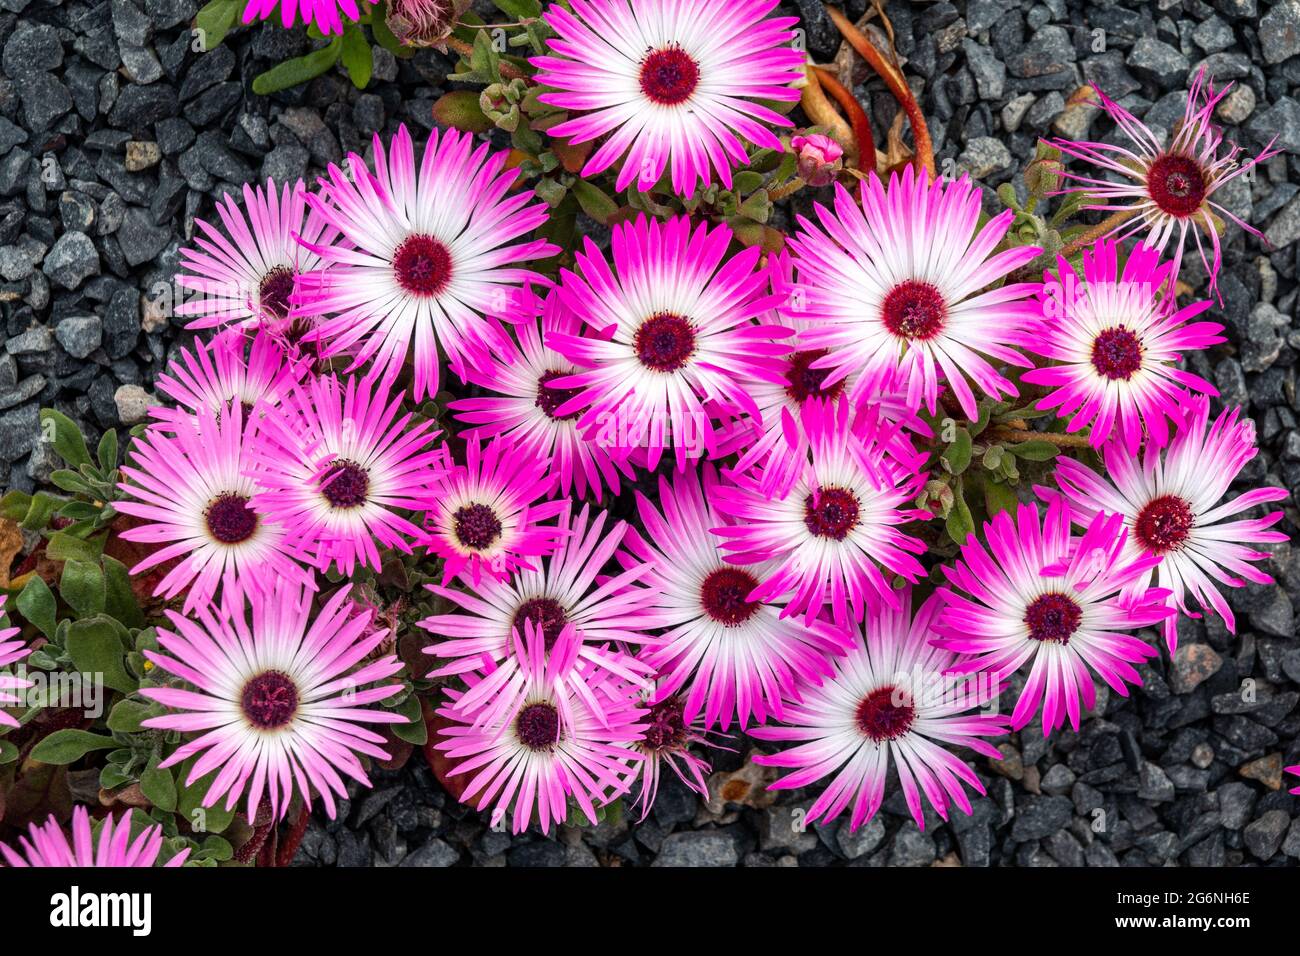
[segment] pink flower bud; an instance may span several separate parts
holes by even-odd
[[[816,187],[828,185],[833,182],[842,165],[843,150],[835,140],[823,134],[794,135],[791,140],[791,146],[798,154],[797,170],[799,177],[809,185]]]

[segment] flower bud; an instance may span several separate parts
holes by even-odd
[[[825,135],[815,134],[797,135],[791,139],[791,148],[797,152],[797,175],[811,186],[818,187],[828,185],[834,181],[842,166],[843,150],[835,140]]]

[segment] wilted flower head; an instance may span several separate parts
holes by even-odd
[[[385,19],[388,28],[403,45],[414,47],[445,46],[444,41],[449,37],[456,22],[470,5],[470,0],[390,0]]]

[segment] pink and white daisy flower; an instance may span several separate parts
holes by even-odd
[[[374,140],[374,173],[356,153],[349,156],[350,176],[332,164],[319,195],[311,194],[307,201],[352,244],[319,244],[303,236],[302,243],[329,265],[329,272],[302,277],[292,314],[324,315],[318,331],[330,355],[355,352],[355,367],[372,359],[390,375],[396,375],[413,348],[415,400],[438,392],[440,349],[454,371],[464,379],[467,364],[485,365],[491,354],[509,347],[509,339],[498,319],[516,320],[520,284],[545,280],[517,264],[555,254],[559,248],[543,240],[517,241],[547,220],[547,206],[527,190],[507,197],[518,173],[505,168],[507,151],[490,152],[486,142],[476,147],[473,135],[433,129],[417,172],[411,135],[403,125],[387,151],[377,135]]]
[[[653,570],[649,561],[633,563],[611,578],[598,577],[620,548],[629,527],[622,521],[614,522],[606,532],[607,513],[584,506],[575,519],[566,506],[556,521],[560,532],[555,552],[538,560],[536,568],[520,568],[507,580],[484,576],[470,591],[428,585],[430,591],[462,609],[454,613],[436,614],[418,622],[420,627],[444,638],[426,647],[425,652],[448,661],[428,676],[434,678],[500,667],[513,653],[512,634],[523,629],[527,620],[541,628],[546,645],[552,646],[569,624],[574,625],[580,645],[577,652],[582,664],[610,669],[629,684],[641,680],[644,668],[604,651],[609,644],[621,649],[646,642],[653,623],[654,592],[642,584]]]
[[[784,383],[753,381],[748,389],[758,408],[761,429],[737,427],[735,439],[740,451],[736,464],[723,471],[728,475],[741,475],[761,465],[760,491],[769,496],[784,498],[797,482],[809,453],[808,437],[802,425],[806,405],[811,402],[837,402],[852,391],[859,374],[855,372],[823,389],[829,369],[813,367],[829,350],[802,348],[801,337],[811,325],[801,319],[786,320],[796,335],[785,342],[789,350],[782,358]],[[880,390],[865,400],[869,413],[914,432],[929,435],[930,429],[907,403],[905,393]],[[793,279],[793,259],[784,251],[768,258],[773,294],[785,302],[801,294]],[[902,430],[895,433],[899,456],[907,460],[916,454]],[[773,322],[782,321],[774,315]]]
[[[1269,556],[1246,545],[1253,543],[1275,543],[1288,540],[1283,532],[1265,530],[1283,518],[1280,510],[1257,518],[1223,521],[1262,503],[1287,499],[1288,491],[1277,487],[1257,488],[1224,502],[1231,483],[1256,453],[1253,421],[1239,419],[1239,409],[1223,412],[1209,425],[1209,401],[1203,397],[1192,400],[1166,449],[1147,446],[1141,460],[1112,441],[1103,447],[1105,478],[1074,459],[1060,458],[1055,481],[1069,501],[1071,514],[1076,525],[1089,526],[1098,513],[1122,515],[1129,532],[1125,561],[1149,554],[1160,559],[1158,564],[1133,580],[1125,591],[1135,597],[1154,584],[1170,592],[1169,603],[1193,617],[1186,600],[1190,592],[1201,609],[1220,614],[1229,630],[1235,632],[1235,617],[1218,586],[1239,587],[1246,583],[1271,584],[1273,579],[1250,563]],[[1165,635],[1171,654],[1177,647],[1176,615],[1165,620]],[[1049,497],[1056,492],[1040,488],[1040,494]]]
[[[809,627],[829,603],[836,626],[843,629],[880,601],[893,605],[899,599],[887,572],[913,582],[926,573],[914,555],[925,552],[924,542],[900,529],[908,521],[929,519],[929,512],[911,507],[925,480],[925,456],[916,452],[906,461],[895,457],[900,448],[893,431],[876,416],[860,414],[851,421],[849,404],[817,402],[805,405],[803,422],[811,451],[789,496],[775,500],[762,491],[763,476],[737,476],[733,485],[719,485],[710,499],[717,510],[733,518],[731,525],[715,528],[731,561],[742,565],[772,562],[772,569],[748,597],[760,602],[788,600],[781,617],[802,615]]]
[[[236,600],[280,577],[312,587],[312,575],[294,561],[295,552],[284,524],[254,500],[262,488],[249,472],[252,459],[239,405],[231,401],[217,414],[208,406],[200,407],[190,421],[176,419],[166,429],[149,429],[131,444],[130,463],[121,468],[124,481],[117,486],[127,497],[113,504],[116,509],[146,522],[122,532],[123,539],[161,546],[130,570],[135,575],[173,559],[180,559],[159,581],[154,593],[168,601],[185,591],[183,609],[187,613],[212,601],[220,586],[223,598]]]
[[[506,437],[493,438],[484,446],[476,436],[465,444],[465,463],[456,465],[436,481],[424,519],[424,545],[444,559],[443,584],[458,576],[477,583],[484,574],[506,579],[517,568],[535,569],[536,558],[551,553],[562,532],[553,524],[543,524],[567,508],[567,500],[541,501],[551,485],[550,462],[529,445],[515,445]]]
[[[143,726],[196,734],[159,765],[164,768],[197,756],[184,785],[188,786],[215,770],[216,774],[201,803],[211,807],[224,796],[226,809],[232,810],[246,794],[248,819],[252,820],[265,794],[275,819],[283,819],[295,794],[308,804],[318,794],[332,819],[338,798],[348,797],[342,775],[370,786],[358,754],[387,760],[383,737],[362,725],[401,723],[407,719],[393,712],[369,707],[402,691],[401,682],[378,683],[396,674],[404,665],[390,654],[372,658],[372,653],[388,636],[387,628],[371,628],[371,615],[349,601],[347,587],[336,592],[313,617],[311,593],[279,580],[272,591],[254,593],[250,618],[243,607],[203,608],[195,621],[167,611],[173,629],[157,628],[162,652],[145,651],[145,656],[162,670],[193,687],[162,686],[141,688],[140,695],[167,706],[173,713],[147,719]]]
[[[52,813],[43,825],[29,824],[28,836],[19,836],[16,850],[0,843],[0,853],[8,867],[145,868],[154,866],[163,849],[162,825],[146,827],[135,839],[131,839],[132,815],[129,811],[114,818],[111,814],[102,821],[97,838],[92,830],[89,813],[84,805],[76,805],[72,813],[72,842]],[[163,865],[168,869],[183,866],[191,851],[187,848],[172,855]]]
[[[3,712],[4,707],[22,704],[22,698],[13,692],[33,687],[31,682],[6,673],[0,673],[0,726],[14,728],[20,726],[16,719]],[[30,653],[31,649],[20,637],[20,629],[16,627],[0,627],[0,667],[7,667],[22,660]],[[4,608],[8,595],[0,594],[0,615],[4,614]]]
[[[1080,538],[1070,537],[1070,508],[1059,497],[1050,504],[1044,521],[1035,507],[1021,503],[1015,517],[1005,510],[983,526],[987,547],[971,534],[955,566],[943,568],[951,584],[941,590],[947,603],[936,625],[943,647],[972,656],[953,665],[956,673],[989,672],[1001,680],[1032,660],[1029,677],[1012,714],[1012,727],[1018,730],[1030,722],[1041,702],[1043,735],[1060,726],[1067,715],[1074,730],[1079,728],[1080,699],[1088,710],[1095,706],[1095,685],[1090,671],[1100,676],[1119,695],[1128,696],[1127,684],[1142,685],[1134,665],[1156,655],[1156,650],[1138,638],[1121,632],[1159,624],[1175,610],[1164,605],[1169,592],[1152,588],[1129,599],[1122,594],[1134,578],[1149,571],[1160,559],[1154,555],[1126,558],[1127,533],[1121,516],[1097,515]]]
[[[976,232],[981,209],[981,193],[967,176],[953,182],[916,175],[910,164],[900,177],[891,173],[888,190],[874,173],[860,186],[861,209],[843,186],[835,185],[834,212],[817,203],[819,227],[800,215],[800,230],[791,240],[801,293],[785,307],[788,315],[809,320],[811,327],[800,336],[803,348],[830,350],[810,367],[830,370],[821,387],[829,388],[855,372],[861,373],[849,394],[854,403],[885,389],[905,388],[909,407],[916,409],[923,401],[935,412],[941,378],[946,381],[968,418],[977,418],[976,400],[967,378],[990,396],[1017,395],[1016,387],[990,360],[1021,366],[1031,364],[1012,347],[1036,310],[1027,297],[1038,287],[1028,282],[993,285],[1037,256],[1042,250],[1025,245],[994,253],[1016,215],[1007,209]]]
[[[1049,143],[1066,154],[1097,166],[1101,175],[1113,174],[1118,180],[1064,171],[1064,175],[1078,184],[1061,192],[1084,192],[1091,199],[1082,208],[1116,212],[1130,209],[1133,217],[1116,225],[1110,234],[1118,240],[1142,233],[1144,243],[1162,254],[1172,243],[1171,284],[1176,281],[1189,231],[1210,277],[1210,292],[1214,292],[1222,259],[1219,233],[1224,216],[1261,239],[1261,233],[1212,198],[1230,180],[1279,154],[1272,142],[1253,159],[1238,161],[1242,148],[1231,144],[1223,151],[1223,132],[1212,124],[1213,113],[1232,87],[1231,83],[1216,92],[1204,66],[1197,73],[1189,91],[1184,114],[1166,145],[1149,127],[1099,90],[1095,91],[1098,104],[1130,141],[1130,146],[1085,141],[1053,140]],[[1210,238],[1212,259],[1206,254],[1200,232]]]
[[[282,24],[285,29],[293,27],[299,14],[303,25],[314,25],[325,35],[341,35],[346,21],[353,23],[360,21],[361,11],[356,0],[248,0],[241,19],[245,24],[270,18],[278,7]]]
[[[484,367],[467,369],[468,380],[497,395],[466,398],[448,403],[459,420],[473,426],[460,432],[465,439],[501,437],[550,462],[551,494],[585,496],[589,488],[598,502],[606,485],[616,496],[620,489],[620,476],[633,477],[626,463],[613,459],[601,444],[586,439],[576,426],[581,412],[559,413],[558,409],[576,394],[573,390],[553,387],[553,380],[578,372],[571,361],[545,343],[545,336],[555,333],[577,335],[583,322],[573,313],[561,306],[557,292],[551,291],[538,303],[540,318],[513,326],[519,342]]]
[[[806,787],[833,774],[833,779],[808,809],[807,821],[829,822],[852,804],[849,826],[852,832],[873,818],[882,805],[889,767],[894,764],[907,804],[918,827],[925,829],[922,795],[945,821],[953,804],[969,815],[972,810],[963,784],[984,795],[985,788],[969,765],[944,746],[967,747],[984,756],[999,759],[1001,753],[984,738],[1007,732],[1007,718],[993,714],[969,714],[996,699],[998,686],[947,676],[956,656],[932,644],[934,620],[943,602],[937,594],[922,604],[912,619],[910,588],[906,588],[896,609],[884,605],[867,616],[865,636],[857,627],[848,654],[834,661],[834,674],[819,686],[804,689],[802,701],[789,707],[783,725],[751,729],[751,736],[770,741],[802,741],[786,751],[753,757],[757,764],[796,769],[770,786],[774,790]]]
[[[241,330],[218,334],[208,345],[196,340],[193,350],[181,349],[179,360],[171,360],[167,373],[159,375],[156,381],[157,389],[181,407],[158,407],[150,409],[150,414],[157,420],[164,423],[190,419],[199,408],[208,408],[217,413],[230,402],[236,401],[243,407],[243,421],[247,423],[255,406],[261,401],[274,407],[302,377],[304,370],[299,363],[289,361],[271,334],[261,330],[252,338],[251,346]]]
[[[1145,432],[1157,446],[1168,440],[1168,419],[1176,419],[1187,389],[1211,395],[1219,394],[1208,381],[1176,365],[1186,350],[1204,349],[1224,341],[1218,322],[1189,322],[1210,307],[1210,301],[1195,302],[1181,309],[1159,292],[1169,277],[1173,262],[1159,263],[1159,253],[1141,244],[1133,249],[1120,271],[1117,242],[1103,239],[1083,252],[1083,274],[1080,279],[1068,263],[1060,259],[1056,276],[1048,275],[1040,294],[1042,316],[1022,337],[1024,347],[1057,363],[1023,373],[1022,381],[1054,389],[1036,404],[1039,409],[1058,409],[1057,416],[1068,419],[1067,430],[1073,432],[1091,424],[1090,441],[1097,448],[1112,435],[1121,438],[1128,452],[1135,452]]]
[[[647,469],[656,468],[666,446],[674,449],[678,469],[685,468],[688,457],[718,454],[718,436],[712,418],[724,411],[755,417],[758,411],[746,387],[752,380],[781,382],[777,358],[786,348],[776,340],[789,334],[786,328],[752,321],[775,305],[765,290],[767,273],[755,269],[762,250],[753,246],[727,259],[732,233],[725,225],[693,228],[685,216],[664,223],[641,216],[614,227],[612,238],[613,270],[590,238],[575,257],[580,271],[562,270],[561,302],[591,326],[588,337],[557,331],[547,335],[547,344],[582,368],[578,373],[554,379],[549,385],[576,393],[555,410],[561,415],[585,409],[577,425],[587,438],[623,457],[644,446]]]
[[[743,730],[752,718],[761,722],[770,714],[780,718],[786,699],[797,700],[799,681],[815,683],[831,673],[828,658],[843,651],[848,635],[822,621],[797,622],[782,615],[774,606],[754,596],[768,568],[733,564],[715,534],[724,521],[713,508],[721,493],[713,467],[705,465],[702,484],[694,469],[674,473],[672,482],[660,476],[657,507],[638,491],[637,504],[646,537],[630,536],[627,545],[633,560],[653,562],[654,570],[645,582],[657,596],[651,624],[666,629],[660,641],[646,648],[640,657],[661,675],[655,700],[662,700],[681,692],[684,697],[684,720],[691,722],[702,712],[706,729],[719,724],[724,732],[734,719]]]
[[[446,472],[445,451],[434,444],[439,433],[431,419],[415,423],[411,412],[402,413],[403,394],[390,395],[390,387],[371,378],[348,378],[345,385],[331,374],[300,383],[283,399],[278,410],[259,404],[252,432],[251,457],[259,488],[254,504],[284,527],[298,554],[323,572],[333,566],[350,576],[358,564],[379,571],[381,564],[380,547],[410,553],[424,532],[404,514],[433,507],[436,482]]]
[[[706,730],[701,715],[689,722],[685,717],[685,700],[680,694],[653,703],[645,719],[644,737],[632,745],[642,759],[631,768],[639,786],[632,807],[640,810],[640,821],[647,817],[655,800],[665,766],[670,769],[685,786],[706,800],[709,796],[707,776],[711,771],[711,763],[691,750],[691,746],[720,748],[716,732]]]
[[[574,0],[571,12],[560,4],[551,4],[543,17],[559,36],[547,41],[552,55],[532,58],[538,84],[554,89],[540,95],[540,101],[580,114],[548,130],[577,144],[604,138],[580,172],[584,177],[599,173],[624,158],[615,186],[621,191],[635,180],[642,191],[651,188],[669,169],[673,191],[684,198],[694,193],[698,181],[710,186],[714,171],[727,189],[732,186],[731,170],[748,162],[744,140],[759,147],[780,150],[782,144],[767,126],[790,126],[790,121],[757,100],[797,101],[800,93],[791,86],[803,77],[805,54],[791,46],[796,17],[768,17],[778,0],[636,0]]]
[[[635,703],[634,695],[606,673],[598,688],[604,697],[599,715],[575,690],[572,674],[579,665],[579,641],[573,628],[565,628],[548,653],[543,630],[526,621],[523,640],[516,633],[514,652],[523,682],[510,707],[481,727],[457,706],[462,692],[447,689],[448,702],[437,712],[452,722],[432,744],[455,763],[451,775],[473,774],[460,800],[467,803],[478,797],[477,810],[493,805],[492,822],[501,821],[513,804],[512,830],[517,834],[528,828],[535,812],[543,833],[567,819],[570,798],[593,825],[597,822],[595,810],[627,790],[629,765],[640,758],[631,745],[643,737],[645,709]],[[472,692],[477,680],[474,675],[466,675]]]
[[[313,244],[328,245],[337,238],[320,216],[308,212],[306,187],[302,181],[277,187],[270,179],[264,187],[243,186],[243,208],[232,194],[215,204],[223,229],[218,229],[204,220],[196,220],[198,231],[191,247],[181,249],[181,262],[176,281],[180,287],[197,293],[175,307],[177,316],[192,317],[186,328],[201,329],[228,325],[260,327],[272,331],[285,324],[291,311],[291,299],[302,276],[325,268],[318,254],[300,243],[299,238]]]

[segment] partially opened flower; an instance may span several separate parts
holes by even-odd
[[[776,340],[789,334],[786,328],[752,321],[774,304],[765,291],[768,276],[755,268],[762,250],[754,246],[727,258],[732,232],[723,224],[711,230],[703,222],[695,230],[686,216],[664,223],[642,216],[613,228],[612,246],[613,269],[590,238],[576,257],[578,272],[563,270],[561,301],[591,326],[588,337],[557,331],[547,335],[547,343],[580,367],[578,373],[557,378],[550,385],[574,392],[555,412],[561,415],[583,410],[577,426],[590,439],[624,456],[644,445],[647,468],[656,468],[665,448],[673,449],[679,470],[690,457],[717,454],[718,438],[713,419],[723,411],[753,416],[758,412],[745,384],[752,380],[781,381],[777,358],[786,349]]]
[[[639,786],[632,806],[640,811],[640,819],[644,821],[654,803],[665,767],[669,768],[686,787],[705,799],[709,796],[707,777],[711,770],[710,763],[690,748],[719,747],[716,732],[706,730],[701,715],[689,722],[685,717],[685,701],[679,694],[663,699],[652,705],[645,719],[644,737],[632,745],[642,758],[631,768]]]
[[[319,256],[298,241],[328,245],[336,239],[323,218],[307,210],[307,189],[302,181],[277,187],[270,179],[264,187],[243,186],[243,210],[233,194],[215,204],[222,228],[218,229],[204,220],[195,220],[198,231],[191,246],[181,249],[181,265],[176,281],[180,287],[197,293],[175,307],[177,316],[190,317],[187,328],[201,329],[227,325],[254,326],[273,331],[285,323],[291,310],[291,299],[302,276],[324,268]]]
[[[1121,596],[1135,577],[1148,572],[1160,559],[1154,555],[1127,558],[1123,516],[1098,514],[1079,539],[1070,535],[1071,513],[1063,498],[1055,499],[1042,520],[1035,507],[1021,503],[1015,517],[1005,510],[984,526],[985,546],[972,535],[961,549],[961,560],[944,569],[951,585],[942,590],[947,603],[936,625],[943,647],[971,656],[953,665],[955,673],[989,672],[1000,680],[1032,661],[1027,681],[1012,714],[1012,727],[1018,730],[1030,722],[1041,702],[1043,735],[1062,725],[1067,714],[1072,727],[1078,730],[1081,709],[1095,706],[1094,672],[1119,695],[1128,696],[1128,685],[1142,685],[1135,665],[1157,654],[1144,640],[1122,632],[1158,624],[1175,611],[1164,604],[1170,592],[1156,589]]]
[[[318,795],[332,819],[337,799],[347,799],[344,776],[370,786],[358,754],[385,760],[384,738],[364,725],[406,722],[402,715],[370,706],[401,692],[401,682],[384,682],[404,666],[392,655],[372,657],[371,652],[387,638],[387,629],[370,627],[370,613],[359,610],[348,598],[348,588],[339,589],[313,616],[312,594],[282,580],[266,593],[255,592],[249,615],[244,607],[203,608],[195,620],[167,611],[171,628],[157,628],[161,652],[144,651],[154,665],[185,684],[141,688],[140,695],[166,706],[172,713],[144,720],[144,726],[192,735],[158,766],[167,768],[197,756],[183,785],[191,786],[214,770],[215,776],[201,799],[204,806],[213,806],[224,797],[229,811],[246,795],[248,819],[252,820],[265,795],[274,818],[283,819],[295,794],[309,804]]]
[[[21,640],[19,627],[0,627],[0,667],[7,667],[24,659],[32,649]],[[33,686],[31,682],[6,673],[0,673],[0,708],[21,703],[21,698],[13,692],[24,690]],[[0,726],[15,728],[19,726],[18,720],[0,710]],[[0,614],[4,614],[4,608],[8,595],[0,594]]]
[[[733,720],[743,729],[753,719],[762,722],[769,714],[781,717],[785,700],[797,700],[799,681],[816,683],[831,672],[828,658],[843,651],[847,637],[842,631],[816,619],[805,623],[782,616],[776,606],[754,597],[770,568],[730,564],[720,539],[712,532],[724,523],[712,504],[721,494],[713,468],[705,465],[702,483],[694,469],[674,473],[672,482],[660,476],[656,505],[638,491],[637,505],[646,536],[629,538],[630,561],[651,561],[655,569],[646,582],[656,594],[652,625],[665,629],[661,640],[645,649],[640,656],[660,674],[656,701],[681,693],[687,723],[703,713],[705,727],[728,728]]]
[[[1090,441],[1096,447],[1115,435],[1130,452],[1135,452],[1145,433],[1158,446],[1167,442],[1169,419],[1176,419],[1188,390],[1217,396],[1212,384],[1177,365],[1185,352],[1224,342],[1220,323],[1190,321],[1210,307],[1210,301],[1195,302],[1180,309],[1160,291],[1168,279],[1173,262],[1159,263],[1159,253],[1141,244],[1133,249],[1120,269],[1118,243],[1103,239],[1083,252],[1083,274],[1080,278],[1066,260],[1059,260],[1056,275],[1044,283],[1040,295],[1043,316],[1024,334],[1022,345],[1054,363],[1023,373],[1023,381],[1053,389],[1036,404],[1039,409],[1057,409],[1057,416],[1068,419],[1068,432],[1091,426]]]
[[[476,436],[465,443],[465,464],[457,464],[436,481],[424,519],[426,547],[444,559],[443,584],[458,575],[476,583],[484,575],[506,578],[517,568],[535,569],[538,557],[551,553],[562,531],[548,522],[568,506],[566,500],[541,501],[550,486],[549,460],[538,455],[534,446],[513,444],[507,436],[490,439],[485,448]]]
[[[810,367],[829,370],[824,389],[858,371],[850,396],[855,403],[883,389],[903,389],[913,410],[923,402],[935,412],[941,379],[947,383],[967,417],[976,419],[976,399],[968,380],[993,397],[1018,394],[1014,385],[993,363],[1030,364],[1013,346],[1037,309],[1028,297],[1036,287],[1035,283],[999,282],[1042,252],[1035,246],[1019,246],[995,252],[1016,216],[1008,209],[977,229],[981,208],[981,192],[966,176],[954,182],[917,175],[910,164],[900,177],[891,173],[888,189],[874,173],[860,186],[861,209],[844,187],[836,185],[833,211],[817,203],[819,227],[800,215],[800,230],[791,240],[802,295],[786,307],[790,317],[809,319],[809,329],[800,336],[804,348],[829,350]]]
[[[189,419],[199,409],[208,408],[217,413],[230,402],[236,401],[243,407],[243,422],[248,423],[255,405],[261,402],[275,406],[302,376],[304,370],[299,363],[289,360],[270,332],[260,331],[249,341],[241,330],[232,330],[214,337],[208,345],[196,340],[193,350],[181,349],[179,360],[173,359],[168,366],[168,372],[157,376],[157,389],[176,402],[179,407],[160,407],[149,410],[155,419],[164,422]]]
[[[72,837],[71,842],[53,813],[43,825],[29,824],[28,836],[19,836],[16,849],[0,844],[5,865],[16,868],[37,867],[65,867],[142,868],[155,866],[163,846],[162,825],[148,826],[132,840],[132,814],[128,812],[104,818],[97,837],[92,830],[89,813],[84,805],[75,805],[72,814]],[[183,866],[191,851],[187,848],[172,855],[163,865],[169,869]]]
[[[129,460],[121,469],[124,480],[118,487],[125,494],[113,507],[143,522],[121,533],[124,539],[159,546],[130,570],[134,575],[176,559],[175,565],[160,579],[154,594],[169,600],[185,592],[184,609],[186,613],[211,601],[220,586],[223,597],[236,600],[280,577],[309,586],[313,577],[294,560],[295,550],[281,521],[253,501],[261,486],[248,474],[252,460],[243,427],[241,406],[233,401],[216,413],[207,405],[198,409],[191,420],[175,420],[167,430],[149,429],[132,443]]]
[[[408,553],[424,533],[407,515],[433,506],[435,482],[446,472],[445,451],[434,444],[439,432],[432,420],[413,422],[413,412],[402,412],[403,395],[372,379],[348,378],[345,384],[331,374],[298,384],[276,410],[259,405],[250,447],[259,490],[254,504],[285,528],[297,553],[323,572],[333,566],[350,576],[358,564],[380,570],[380,547]]]
[[[552,291],[536,304],[540,317],[513,326],[518,341],[485,366],[467,369],[468,380],[495,394],[471,397],[448,403],[458,419],[473,426],[460,433],[466,439],[502,437],[550,463],[551,494],[585,496],[589,488],[598,502],[606,485],[616,496],[620,488],[620,475],[631,477],[631,469],[623,462],[611,457],[607,448],[584,437],[577,426],[580,411],[559,414],[559,408],[577,393],[572,389],[558,388],[550,383],[578,371],[572,362],[545,343],[545,336],[555,333],[577,335],[583,320],[560,304],[558,293]]]
[[[1148,445],[1140,459],[1113,442],[1104,446],[1105,477],[1072,458],[1059,459],[1055,480],[1068,499],[1074,523],[1087,527],[1099,513],[1121,515],[1128,530],[1127,561],[1146,554],[1159,558],[1159,563],[1133,579],[1126,591],[1136,597],[1153,583],[1170,592],[1169,603],[1195,617],[1187,602],[1189,594],[1201,609],[1219,614],[1230,631],[1235,631],[1235,617],[1219,586],[1240,587],[1247,583],[1271,584],[1273,579],[1251,563],[1269,557],[1248,545],[1287,541],[1286,533],[1267,530],[1284,516],[1280,510],[1254,519],[1224,520],[1261,504],[1285,499],[1289,493],[1281,487],[1259,487],[1224,501],[1230,485],[1256,452],[1253,422],[1239,419],[1239,409],[1225,410],[1210,425],[1208,399],[1193,399],[1165,450]],[[1165,620],[1165,634],[1171,654],[1177,646],[1176,615]]]
[[[547,206],[526,189],[509,196],[517,171],[505,168],[507,151],[492,152],[468,133],[432,131],[417,169],[411,136],[403,125],[387,151],[377,134],[374,140],[374,173],[356,153],[349,156],[350,176],[332,164],[319,195],[311,194],[307,201],[352,244],[318,244],[303,236],[303,243],[331,267],[327,273],[303,277],[292,313],[325,316],[318,330],[329,354],[354,353],[356,367],[371,359],[390,376],[399,372],[409,352],[414,353],[414,388],[417,401],[438,391],[440,350],[454,372],[463,378],[468,364],[485,364],[492,352],[510,347],[499,319],[516,320],[520,284],[541,279],[520,264],[560,251],[547,241],[523,239],[547,219]]]
[[[1128,144],[1051,139],[1053,146],[1098,168],[1092,175],[1065,171],[1064,175],[1078,183],[1062,191],[1086,193],[1088,200],[1082,208],[1119,212],[1129,210],[1132,217],[1116,225],[1110,234],[1120,240],[1141,233],[1144,243],[1160,253],[1171,247],[1171,285],[1176,280],[1187,239],[1190,232],[1210,277],[1210,292],[1214,292],[1222,259],[1219,233],[1225,216],[1256,237],[1262,234],[1213,198],[1216,192],[1237,176],[1279,154],[1272,141],[1257,156],[1244,162],[1237,159],[1243,148],[1229,144],[1225,151],[1222,131],[1211,123],[1215,111],[1233,84],[1216,91],[1203,65],[1192,82],[1182,118],[1166,144],[1151,128],[1097,89],[1097,102],[1128,140]],[[1209,239],[1213,256],[1206,255],[1201,233]]]
[[[986,757],[1000,759],[1000,752],[984,738],[1007,732],[1007,719],[1001,715],[969,713],[996,700],[998,683],[948,675],[956,655],[933,645],[935,617],[943,602],[938,594],[923,603],[912,618],[910,589],[904,589],[898,608],[883,606],[867,616],[865,634],[856,627],[849,653],[834,661],[834,675],[817,687],[805,688],[800,702],[789,707],[782,725],[753,728],[750,735],[767,741],[800,741],[797,745],[771,755],[755,755],[757,764],[795,769],[770,787],[776,790],[807,787],[828,777],[832,778],[808,809],[807,822],[829,822],[851,805],[850,830],[856,830],[874,816],[882,804],[890,765],[894,766],[908,806],[918,827],[925,829],[923,797],[945,821],[953,804],[969,815],[972,809],[964,787],[984,795],[984,786],[969,765],[944,746],[966,747]]]
[[[732,188],[732,169],[747,164],[746,141],[759,147],[779,150],[782,144],[767,126],[790,126],[790,121],[758,100],[798,101],[799,93],[792,85],[803,77],[805,55],[791,45],[796,17],[768,17],[778,0],[574,0],[571,12],[559,3],[551,4],[543,17],[558,35],[547,43],[551,54],[530,60],[538,69],[536,81],[548,89],[538,99],[577,114],[547,131],[575,143],[602,140],[581,171],[582,176],[597,174],[623,158],[615,187],[621,191],[635,180],[642,190],[650,189],[668,169],[674,193],[688,198],[701,180],[707,188],[715,172],[725,188]]]
[[[908,461],[899,461],[892,429],[874,415],[859,415],[851,421],[849,404],[822,402],[805,405],[803,424],[809,439],[809,450],[792,491],[783,499],[774,499],[762,491],[763,476],[737,476],[733,485],[719,485],[712,497],[713,506],[733,520],[727,526],[715,528],[731,561],[742,565],[772,562],[749,597],[758,602],[788,602],[781,616],[801,615],[809,626],[828,605],[838,627],[862,620],[868,606],[898,601],[890,574],[915,582],[925,571],[914,555],[925,552],[925,543],[900,527],[911,521],[928,519],[930,513],[911,507],[924,481],[924,455],[914,453]]]
[[[828,185],[833,182],[842,166],[843,149],[834,139],[823,134],[811,133],[792,137],[790,143],[791,149],[796,152],[798,159],[796,168],[798,176],[810,186],[817,187]]]
[[[592,825],[597,822],[595,810],[627,790],[628,767],[640,757],[631,746],[643,736],[646,710],[635,703],[635,693],[607,673],[600,676],[597,691],[603,695],[599,715],[575,689],[573,675],[579,664],[577,636],[571,627],[564,630],[548,652],[543,630],[526,621],[524,636],[514,638],[514,652],[522,680],[511,706],[483,725],[456,706],[462,693],[448,688],[448,702],[437,712],[451,722],[432,743],[454,763],[451,775],[471,775],[461,802],[476,801],[480,811],[493,804],[493,822],[503,819],[513,805],[512,831],[524,832],[535,815],[544,833],[567,819],[571,799]],[[466,676],[471,692],[479,680],[472,674]]]
[[[634,563],[610,578],[598,577],[622,545],[628,526],[617,520],[606,530],[608,514],[585,505],[575,519],[566,506],[557,519],[558,543],[553,553],[538,560],[534,569],[519,568],[507,580],[486,576],[466,590],[429,585],[429,590],[460,608],[456,613],[435,614],[419,622],[419,626],[444,639],[429,644],[424,651],[447,661],[428,676],[437,677],[495,668],[511,657],[513,632],[522,632],[527,621],[541,628],[546,645],[551,647],[570,623],[575,626],[579,659],[588,665],[611,668],[627,682],[639,681],[645,669],[623,658],[604,652],[608,644],[620,649],[647,641],[655,620],[651,608],[656,594],[643,584],[653,569],[648,561]]]

